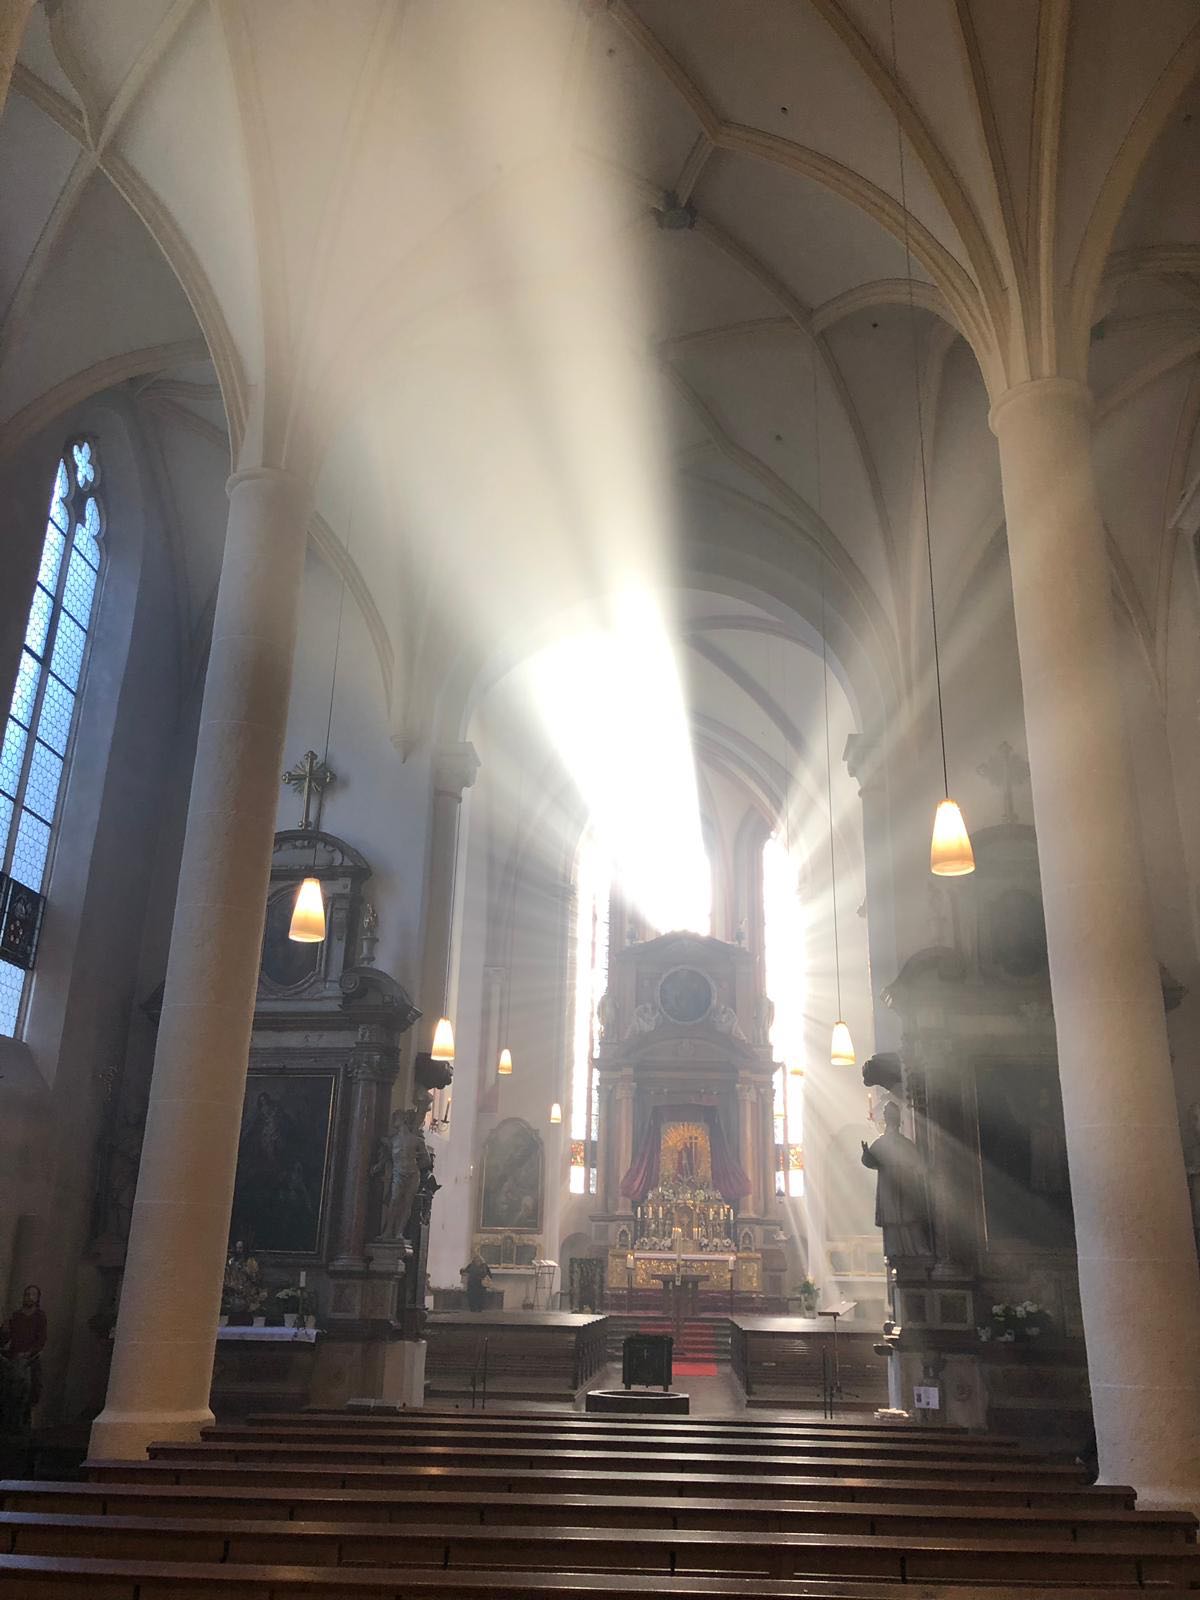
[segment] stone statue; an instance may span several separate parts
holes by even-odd
[[[619,1035],[619,1009],[616,1001],[607,990],[598,1002],[597,1011],[601,1042],[609,1042],[617,1039]]]
[[[432,1158],[417,1125],[417,1112],[411,1109],[392,1113],[390,1133],[380,1141],[378,1158],[371,1168],[371,1176],[384,1176],[385,1190],[379,1239],[394,1242],[403,1238],[422,1179],[432,1168]]]
[[[726,1034],[735,1039],[745,1041],[745,1036],[741,1028],[735,1011],[727,1005],[721,1004],[712,1011],[712,1022],[717,1031]]]
[[[875,1215],[875,1224],[882,1229],[884,1255],[890,1261],[898,1258],[930,1256],[932,1252],[929,1223],[929,1211],[924,1172],[916,1145],[900,1132],[901,1111],[895,1101],[888,1101],[884,1108],[885,1131],[869,1145],[862,1140],[862,1165],[878,1173]]]
[[[765,1047],[770,1045],[770,1034],[774,1023],[775,1011],[774,1002],[763,992],[756,997],[753,1031],[755,1045]]]
[[[657,1029],[661,1020],[661,1016],[656,1005],[651,1002],[643,1002],[635,1008],[633,1019],[628,1036],[651,1033]]]
[[[228,1258],[224,1274],[221,1305],[223,1313],[235,1315],[262,1313],[267,1297],[257,1259],[250,1254],[242,1240],[237,1240]]]

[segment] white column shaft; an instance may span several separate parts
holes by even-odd
[[[211,1419],[209,1396],[279,788],[306,541],[307,497],[294,478],[264,468],[231,479],[229,523],[215,615],[150,1097],[106,1407],[92,1428],[91,1453],[97,1457],[137,1458],[154,1438],[194,1438]]]
[[[992,416],[999,444],[1077,1241],[1082,1306],[1102,1479],[1134,1484],[1143,1504],[1200,1508],[1200,1288],[1161,994],[1116,667],[1110,570],[1093,469],[1089,395],[1078,383],[1053,379],[1024,385],[1002,398]]]

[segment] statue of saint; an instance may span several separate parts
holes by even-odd
[[[221,1306],[224,1313],[233,1315],[258,1314],[262,1312],[267,1297],[258,1262],[247,1250],[244,1240],[237,1240],[227,1261],[224,1275]]]
[[[884,1108],[885,1132],[869,1145],[862,1140],[862,1165],[878,1173],[875,1215],[875,1224],[882,1229],[884,1255],[890,1260],[902,1257],[931,1256],[928,1201],[924,1173],[916,1145],[900,1132],[901,1111],[896,1101],[888,1101]]]
[[[387,1241],[398,1241],[404,1237],[414,1202],[424,1177],[433,1167],[432,1157],[417,1125],[417,1112],[413,1109],[393,1113],[389,1135],[380,1141],[378,1158],[371,1169],[371,1176],[385,1176],[385,1188],[380,1239]]]

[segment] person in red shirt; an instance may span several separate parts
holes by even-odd
[[[5,1327],[10,1339],[7,1353],[10,1358],[23,1360],[28,1370],[31,1408],[37,1405],[42,1389],[42,1381],[40,1357],[47,1340],[47,1317],[40,1303],[40,1287],[29,1284],[23,1291],[22,1305],[13,1311]]]

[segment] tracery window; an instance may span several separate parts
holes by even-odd
[[[775,1010],[769,1033],[774,1059],[780,1063],[774,1085],[775,1194],[796,1198],[804,1194],[803,1126],[804,1122],[805,1011],[803,976],[806,956],[803,908],[797,885],[797,869],[784,841],[775,835],[765,842],[762,854],[765,987]]]
[[[597,1145],[599,1128],[599,1091],[595,1064],[599,1046],[599,1006],[607,987],[608,974],[611,867],[590,830],[579,848],[576,873],[576,928],[571,1089],[570,1096],[570,1148],[569,1191],[574,1194],[595,1193],[597,1177]]]
[[[63,787],[74,736],[99,576],[104,519],[100,496],[100,464],[94,440],[79,438],[69,441],[58,461],[39,568],[0,756],[0,858],[5,912],[19,901],[21,888],[41,896],[48,877]],[[36,942],[27,926],[22,943],[7,939],[13,918],[5,916],[0,971],[0,1034],[17,1034]]]

